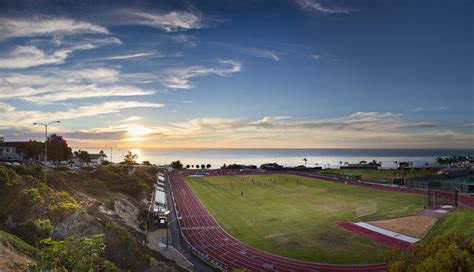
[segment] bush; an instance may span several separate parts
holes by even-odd
[[[109,260],[116,264],[120,269],[135,271],[146,271],[149,266],[151,258],[146,251],[141,248],[141,246],[124,227],[116,227],[110,224],[108,224],[105,229],[105,249],[104,256]]]
[[[48,204],[48,209],[50,214],[55,221],[60,221],[77,211],[82,209],[80,205],[66,192],[53,192],[49,195]]]
[[[46,173],[43,167],[42,167],[38,165],[29,165],[27,166],[14,166],[13,168],[18,175],[25,176],[31,175],[37,179],[42,182],[46,182]]]
[[[43,239],[49,237],[53,229],[50,219],[33,219],[35,220],[30,220],[19,225],[18,231],[25,240],[31,244],[35,244],[37,248],[39,246],[38,242]]]
[[[47,246],[40,254],[40,258],[36,266],[33,266],[34,270],[76,271],[111,271],[116,270],[115,266],[110,262],[102,257],[101,256],[104,251],[103,235],[94,235],[89,238],[85,237],[72,236],[62,241],[55,241],[49,238],[42,241],[43,245]]]
[[[393,272],[406,272],[441,271],[465,271],[467,272],[474,271],[474,256],[469,251],[462,248],[463,236],[457,233],[439,236],[432,241],[431,243],[427,244],[416,245],[406,252],[401,251],[397,249],[392,249],[386,258],[388,265],[388,271]]]

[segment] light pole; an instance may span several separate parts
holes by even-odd
[[[166,239],[166,246],[168,249],[169,245],[169,227],[174,221],[182,219],[182,217],[177,217],[175,218],[169,222],[167,222],[167,226],[166,231],[167,234]],[[169,213],[169,211],[165,212],[165,215],[168,215]]]
[[[46,124],[37,122],[33,123],[33,125],[41,125],[45,127],[45,151],[44,162],[44,166],[47,167],[47,135],[47,130],[48,126],[54,123],[60,123],[60,121],[53,121],[51,122]]]

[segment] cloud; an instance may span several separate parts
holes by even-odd
[[[316,54],[312,54],[311,57],[312,59],[317,60],[320,58],[320,55]]]
[[[248,47],[239,47],[236,49],[246,54],[257,57],[262,58],[270,59],[275,61],[279,61],[281,59],[280,58],[275,51],[264,49]]]
[[[84,45],[68,48],[61,49],[56,51],[51,54],[48,54],[34,46],[18,46],[5,57],[0,58],[0,69],[20,69],[38,66],[43,65],[56,64],[60,64],[64,63],[65,59],[73,52],[77,50],[83,50],[95,48],[95,46],[90,44],[84,44]]]
[[[145,89],[128,84],[128,80],[122,80],[119,70],[110,68],[100,67],[76,70],[60,69],[48,69],[47,71],[7,74],[0,78],[0,91],[4,99],[18,99],[41,104],[78,99],[108,97],[137,96],[143,96],[155,94],[155,90]]]
[[[474,127],[474,123],[463,123],[459,124],[460,126],[467,127]]]
[[[142,117],[135,116],[131,116],[125,119],[120,120],[117,122],[129,122],[141,120],[144,118]]]
[[[26,101],[37,103],[48,103],[68,100],[73,99],[93,98],[106,97],[133,96],[141,96],[154,94],[155,92],[151,90],[146,90],[132,86],[103,86],[101,87],[94,84],[86,86],[66,86],[60,89],[61,90],[51,91],[42,95],[29,96],[20,98]],[[43,90],[47,92],[48,88]]]
[[[203,27],[203,20],[201,15],[197,13],[193,12],[181,11],[172,11],[168,13],[161,13],[145,11],[129,10],[121,10],[117,12],[120,14],[120,24],[127,25],[143,25],[161,29],[167,32],[171,32],[182,31],[193,29],[198,29]]]
[[[141,58],[143,57],[155,55],[157,53],[151,52],[147,52],[143,53],[140,53],[125,55],[112,56],[108,57],[101,58],[101,60],[121,60],[128,59]]]
[[[0,113],[6,113],[11,112],[15,110],[15,109],[16,108],[11,105],[6,103],[0,102]]]
[[[220,60],[220,66],[211,67],[199,66],[194,66],[185,68],[173,69],[167,71],[165,77],[160,81],[167,87],[173,89],[190,89],[194,87],[190,81],[191,78],[213,75],[225,76],[229,74],[240,72],[242,70],[242,66],[240,62],[235,61],[231,60]]]
[[[189,47],[197,47],[199,43],[197,38],[194,36],[180,33],[170,37],[175,42],[179,44],[183,44]]]
[[[58,119],[63,120],[69,120],[87,117],[95,117],[107,114],[120,112],[121,110],[131,108],[158,108],[165,105],[158,103],[131,101],[122,101],[112,101],[95,104],[89,104],[69,109],[65,111],[38,111],[20,110],[12,108],[8,108],[8,104],[4,103],[3,107],[7,108],[7,112],[2,114],[2,127],[13,127],[24,126],[29,127],[34,122],[44,122]]]
[[[296,0],[297,5],[302,9],[314,12],[326,14],[349,14],[354,12],[355,11],[350,9],[339,7],[331,7],[333,8],[326,7],[322,5],[318,2],[314,0]]]
[[[409,111],[412,112],[429,112],[438,111],[442,111],[446,110],[446,107],[442,106],[438,106],[440,107],[417,107]]]
[[[212,42],[212,44],[232,49],[240,52],[244,54],[260,58],[270,59],[275,61],[279,61],[280,59],[279,55],[280,53],[276,51],[262,48],[258,48],[246,46],[217,42]]]
[[[66,18],[45,18],[36,17],[34,18],[0,18],[0,40],[5,39],[19,37],[30,37],[61,34],[62,35],[67,35],[88,33],[109,34],[109,31],[104,27],[94,24],[82,21],[78,21]]]

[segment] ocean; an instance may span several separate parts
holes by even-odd
[[[130,149],[131,152],[139,156],[138,162],[149,161],[154,164],[168,164],[172,161],[179,160],[185,165],[192,165],[211,164],[212,168],[218,168],[224,164],[232,164],[232,163],[258,166],[263,163],[276,163],[287,166],[305,165],[303,158],[307,159],[306,165],[309,167],[318,166],[325,168],[338,168],[341,162],[356,163],[363,160],[368,161],[375,160],[382,163],[382,168],[394,168],[397,166],[396,161],[412,162],[414,166],[422,166],[426,164],[434,164],[437,157],[442,157],[454,155],[459,156],[474,156],[474,149],[468,149],[464,150],[456,149]],[[127,152],[127,149],[113,149],[112,158],[112,162],[119,162]],[[110,161],[110,149],[103,149]],[[99,149],[85,149],[92,153],[98,153]]]

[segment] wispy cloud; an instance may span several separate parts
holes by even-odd
[[[438,106],[440,107],[417,107],[409,111],[412,112],[427,112],[442,111],[446,110],[446,107],[442,106]]]
[[[162,80],[162,83],[167,87],[173,89],[191,89],[193,86],[190,80],[192,78],[212,75],[216,75],[225,76],[229,74],[240,72],[242,70],[242,66],[240,62],[235,61],[231,60],[220,60],[220,66],[211,67],[201,66],[195,66],[183,68],[173,69],[167,71],[165,76]]]
[[[270,59],[275,61],[279,61],[280,59],[280,57],[278,56],[276,51],[272,51],[272,50],[258,48],[246,47],[236,47],[237,49],[245,54],[246,54],[257,57],[262,58]]]
[[[0,69],[20,69],[38,66],[43,65],[56,64],[60,64],[64,63],[65,59],[73,52],[77,50],[83,50],[95,48],[95,46],[91,44],[85,44],[83,45],[61,49],[53,52],[52,54],[48,54],[34,46],[18,46],[12,51],[8,54],[4,56],[0,57]]]
[[[131,116],[125,119],[119,120],[119,122],[131,122],[141,120],[143,119],[143,117],[135,116]]]
[[[83,39],[80,41],[68,41],[64,46],[49,53],[33,45],[26,45],[28,46],[19,45],[9,52],[5,54],[0,55],[0,69],[21,69],[46,65],[56,65],[64,63],[68,57],[76,51],[83,50],[88,50],[96,48],[100,46],[111,44],[121,44],[120,40],[114,37],[106,37],[108,38],[90,39]]]
[[[127,25],[143,25],[161,29],[167,32],[183,31],[193,29],[198,29],[203,27],[203,19],[200,13],[184,11],[173,11],[166,13],[161,13],[148,11],[134,10],[130,10],[120,10],[117,12],[120,16],[120,24]]]
[[[0,78],[0,91],[4,99],[19,99],[40,104],[64,101],[76,99],[107,97],[138,96],[142,96],[154,94],[156,90],[150,90],[141,88],[125,83],[121,82],[119,70],[109,68],[89,68],[87,69],[74,70],[62,69],[51,69],[46,72],[15,73],[6,75]]]
[[[212,45],[213,44],[234,50],[235,50],[244,54],[260,58],[270,59],[275,61],[279,61],[280,59],[280,53],[275,50],[266,49],[264,48],[259,48],[247,46],[217,42],[212,42]]]
[[[152,56],[156,54],[155,52],[146,52],[144,53],[140,53],[124,55],[113,56],[101,58],[101,60],[119,60],[132,59],[145,57],[150,56]]]
[[[33,17],[35,18],[0,18],[0,39],[5,39],[17,37],[31,37],[49,35],[55,35],[59,34],[64,35],[80,34],[85,33],[90,33],[109,34],[109,31],[105,27],[87,22],[64,18]]]
[[[91,104],[80,106],[75,108],[71,108],[65,111],[39,111],[19,110],[4,103],[3,108],[5,111],[2,115],[2,127],[13,127],[24,126],[29,127],[33,122],[49,121],[55,119],[68,120],[94,116],[99,116],[107,114],[120,112],[121,110],[131,108],[158,108],[163,106],[163,104],[158,103],[131,101],[122,101],[112,101],[95,104]]]
[[[355,11],[350,9],[339,7],[328,7],[324,6],[320,3],[318,1],[312,0],[296,0],[297,5],[302,9],[314,12],[326,14],[349,14],[354,12]]]

